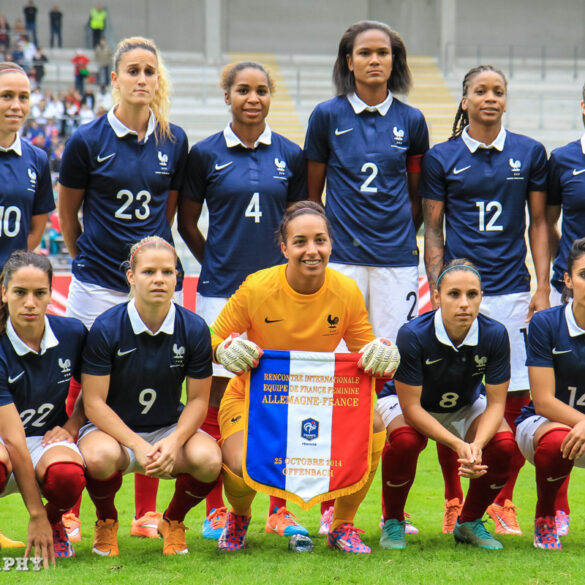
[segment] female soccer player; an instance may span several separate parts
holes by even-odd
[[[343,338],[351,351],[363,350],[362,365],[366,371],[391,374],[399,362],[398,354],[390,341],[374,337],[361,294],[354,281],[327,267],[331,250],[329,225],[320,205],[309,201],[294,203],[286,212],[279,228],[281,251],[289,263],[260,271],[248,277],[228,302],[212,326],[216,360],[226,368],[240,374],[255,366],[263,348],[333,352]],[[225,528],[218,542],[219,549],[232,551],[243,549],[250,518],[250,508],[255,492],[245,484],[242,475],[243,420],[245,377],[231,378],[221,404],[219,414],[222,443],[224,487],[232,508],[228,513]],[[353,518],[373,479],[385,438],[381,422],[377,419],[374,424],[374,439],[370,464],[370,475],[367,484],[354,495],[337,498],[328,540],[328,546],[354,553],[369,553],[370,549],[361,540],[353,522]],[[339,316],[340,322],[332,329],[330,315]],[[373,365],[371,353],[378,353],[380,364]],[[247,339],[232,336],[232,332],[247,333]]]
[[[394,381],[397,396],[391,395],[379,400],[377,408],[388,430],[390,468],[383,480],[391,486],[380,543],[383,548],[398,549],[406,547],[404,536],[404,505],[415,475],[418,456],[429,437],[453,451],[458,459],[459,475],[470,479],[468,494],[454,529],[454,540],[487,549],[499,549],[503,546],[487,532],[481,519],[486,509],[507,479],[510,458],[514,448],[514,437],[503,418],[510,373],[510,352],[508,335],[503,325],[479,313],[482,292],[481,279],[475,267],[467,260],[452,260],[439,274],[434,292],[436,310],[421,316],[401,327],[396,340],[402,360]]]
[[[48,215],[55,207],[48,158],[44,151],[20,139],[19,132],[30,110],[30,82],[25,72],[19,65],[9,62],[1,62],[0,68],[0,202],[2,211],[0,217],[0,267],[4,265],[11,252],[17,249],[34,249],[40,244],[46,224]],[[0,545],[4,548],[15,548],[24,547],[24,543],[9,539],[0,532]]]
[[[4,264],[14,249],[34,249],[40,244],[49,213],[55,208],[48,159],[45,152],[25,141],[20,141],[19,132],[30,110],[30,85],[28,77],[22,68],[16,64],[4,61],[0,66],[0,224],[0,267]]]
[[[184,130],[168,122],[169,86],[160,54],[152,41],[138,36],[120,41],[114,56],[114,70],[111,75],[116,104],[106,115],[79,128],[68,141],[63,156],[60,178],[59,213],[64,240],[73,259],[72,269],[73,275],[67,306],[67,315],[78,317],[89,329],[98,315],[127,299],[128,284],[121,268],[133,243],[148,235],[159,235],[172,244],[171,228],[187,156],[187,139]],[[131,533],[140,536],[157,537],[156,482],[145,485],[136,477],[136,514]],[[83,204],[83,229],[78,215]]]
[[[87,331],[79,320],[45,314],[51,295],[52,267],[47,257],[24,251],[14,251],[6,262],[1,276],[0,333],[0,490],[2,496],[20,491],[30,514],[28,554],[32,547],[41,547],[41,554],[46,560],[54,555],[45,548],[50,545],[51,531],[55,557],[74,557],[75,553],[67,537],[61,517],[78,499],[85,485],[84,462],[74,440],[84,419],[78,412],[68,419],[64,408],[71,376],[80,377],[81,354]],[[36,485],[37,481],[48,502],[44,511]]]
[[[333,75],[338,96],[317,106],[310,118],[305,143],[305,155],[308,160],[308,198],[319,203],[327,180],[326,212],[336,238],[336,244],[332,254],[332,267],[354,279],[363,294],[375,335],[394,339],[399,327],[418,313],[418,254],[416,232],[421,223],[421,205],[418,189],[421,160],[428,147],[428,131],[422,112],[398,100],[392,93],[407,94],[411,85],[411,75],[407,64],[406,49],[400,35],[383,23],[372,21],[361,21],[349,27],[341,37]],[[382,454],[382,468],[386,469],[386,455]]]
[[[82,394],[87,417],[92,422],[81,429],[79,444],[87,466],[87,489],[96,506],[97,516],[93,552],[103,556],[118,556],[117,515],[114,498],[122,482],[122,474],[136,471],[160,478],[176,478],[175,492],[172,500],[158,524],[158,529],[164,539],[163,555],[187,554],[184,519],[188,511],[208,494],[215,484],[221,468],[221,453],[214,439],[200,429],[207,409],[212,369],[212,356],[209,329],[201,318],[172,302],[176,284],[176,252],[164,238],[146,237],[132,247],[127,275],[134,297],[131,301],[113,307],[97,318],[89,333],[83,356]],[[187,399],[184,408],[180,401],[185,379]]]
[[[301,149],[288,139],[271,131],[266,121],[274,88],[272,78],[261,64],[254,62],[240,62],[226,67],[221,83],[233,119],[224,130],[193,146],[190,152],[185,183],[179,204],[178,221],[179,231],[192,252],[202,265],[197,294],[197,312],[209,323],[213,322],[229,298],[249,274],[282,262],[282,255],[273,238],[287,205],[306,198],[306,166]],[[288,535],[307,532],[286,509],[284,500],[272,498],[266,531]],[[221,484],[217,484],[217,494],[211,494],[207,502],[207,517],[203,532],[206,537],[218,539],[224,527],[226,510],[221,495]],[[217,429],[217,410],[229,379],[234,374],[214,363],[214,375],[205,430]],[[207,242],[197,226],[204,200],[209,208],[209,228]]]
[[[511,428],[522,407],[528,402],[528,378],[525,363],[525,343],[526,323],[534,311],[549,307],[549,253],[546,218],[546,152],[541,144],[527,137],[506,131],[501,123],[506,106],[507,81],[504,74],[490,66],[481,65],[470,70],[464,78],[462,96],[450,140],[434,147],[425,155],[420,187],[425,221],[425,263],[430,285],[434,288],[443,262],[465,256],[473,261],[482,275],[484,295],[480,311],[495,316],[506,326],[511,342],[511,378],[506,406],[506,419]],[[515,449],[509,481],[487,512],[495,520],[497,533],[521,534],[512,500],[513,487],[524,460],[519,451]],[[446,500],[444,532],[451,532],[460,508],[463,496],[453,456],[443,448],[438,451],[446,484]],[[526,267],[525,220],[526,204],[529,212],[529,238],[537,279],[536,293],[530,298],[530,277]],[[443,235],[443,219],[446,227]]]
[[[572,298],[566,305],[560,305],[534,315],[529,325],[527,355],[532,401],[523,411],[517,422],[516,439],[523,455],[536,466],[537,502],[535,516],[534,547],[546,549],[562,549],[555,517],[558,493],[574,466],[585,467],[585,398],[585,238],[575,241],[566,259],[568,269],[564,274],[564,282]]]

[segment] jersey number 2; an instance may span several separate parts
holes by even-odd
[[[374,193],[378,191],[377,187],[370,187],[371,184],[377,176],[378,172],[378,168],[377,165],[371,162],[366,162],[361,168],[361,173],[370,173],[369,175],[360,187],[360,191],[363,192]]]
[[[262,216],[262,212],[260,209],[260,205],[259,192],[255,192],[252,196],[248,205],[245,212],[245,217],[249,217],[254,218],[254,223],[260,223],[260,219]]]

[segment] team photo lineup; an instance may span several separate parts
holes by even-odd
[[[450,138],[431,146],[425,115],[405,100],[413,83],[402,35],[383,22],[362,19],[342,32],[332,73],[334,97],[318,104],[310,115],[303,148],[266,123],[276,83],[269,66],[253,60],[237,60],[223,68],[219,88],[232,119],[224,129],[190,146],[186,131],[170,121],[171,83],[155,40],[136,35],[119,41],[110,59],[111,108],[73,130],[63,148],[55,199],[49,157],[24,134],[35,78],[15,60],[0,62],[0,495],[19,494],[28,513],[26,543],[0,532],[3,556],[40,558],[45,568],[76,556],[74,545],[81,540],[80,506],[95,509],[92,554],[112,558],[132,553],[118,544],[117,494],[127,473],[134,476],[132,536],[160,540],[163,555],[196,554],[197,538],[213,539],[226,556],[246,548],[251,516],[266,518],[265,531],[282,537],[282,550],[310,551],[319,537],[328,548],[358,556],[372,553],[354,519],[368,492],[377,494],[380,550],[402,550],[419,531],[407,512],[419,457],[431,439],[436,445],[436,489],[444,502],[442,532],[457,543],[492,551],[515,545],[499,534],[531,539],[536,549],[559,550],[570,529],[569,483],[573,466],[585,467],[585,162],[585,136],[548,153],[539,141],[504,128],[508,83],[505,71],[477,62],[463,77]],[[55,216],[72,265],[65,317],[51,312],[54,271],[50,254],[40,248],[50,216]],[[519,526],[514,489],[525,461],[534,467],[534,526]],[[183,306],[185,273],[173,239],[173,225],[200,267],[194,312]],[[293,512],[296,505],[306,509],[318,503],[319,535],[310,533]],[[419,312],[419,265],[421,261],[430,291],[430,306]],[[203,525],[187,536],[186,516],[197,504],[205,508]],[[156,511],[160,479],[173,482],[172,498]],[[269,495],[268,510],[252,503],[258,491]],[[348,447],[358,423],[362,432],[355,450]],[[252,391],[267,395],[253,408]],[[532,285],[527,259],[529,250],[535,279]],[[199,220],[208,213],[207,231]]]

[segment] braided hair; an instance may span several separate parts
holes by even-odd
[[[491,65],[479,65],[467,71],[462,84],[462,97],[466,97],[471,80],[477,75],[486,71],[490,71],[499,75],[503,80],[507,89],[507,80],[502,71],[495,68]],[[462,134],[463,130],[469,123],[469,119],[467,111],[462,108],[462,100],[461,100],[453,123],[452,132],[450,139],[454,139],[458,137]]]

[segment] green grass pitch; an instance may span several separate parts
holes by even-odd
[[[305,513],[292,505],[292,510],[309,530],[315,544],[314,553],[293,553],[288,550],[288,539],[263,532],[268,498],[261,494],[255,500],[247,550],[240,553],[221,553],[216,550],[216,542],[203,539],[201,533],[204,505],[194,509],[187,515],[189,555],[169,558],[162,556],[162,541],[137,539],[128,535],[133,511],[133,478],[127,475],[116,500],[120,516],[119,544],[121,556],[110,559],[91,555],[94,513],[94,506],[85,492],[81,513],[83,540],[75,545],[77,558],[59,560],[56,568],[41,573],[5,572],[0,575],[4,583],[85,584],[100,585],[109,583],[149,585],[183,583],[217,585],[221,584],[280,585],[410,584],[431,585],[515,585],[582,584],[585,579],[583,567],[583,545],[585,541],[583,471],[577,468],[573,473],[570,487],[571,513],[571,533],[563,539],[563,551],[536,551],[532,545],[532,521],[535,502],[534,469],[529,463],[522,470],[516,492],[516,504],[520,506],[520,521],[524,536],[503,536],[504,551],[482,551],[454,543],[452,536],[441,534],[443,488],[434,443],[421,456],[417,476],[407,506],[413,522],[420,530],[420,535],[408,537],[408,548],[403,551],[384,551],[378,547],[380,510],[380,480],[378,476],[358,513],[356,525],[366,530],[364,541],[374,549],[370,556],[358,557],[327,549],[324,536],[318,536],[319,512],[317,507]],[[0,526],[7,536],[24,540],[26,536],[26,513],[19,496],[10,496],[1,502]],[[172,482],[162,480],[158,498],[159,511],[163,511],[172,494]],[[10,550],[4,549],[1,555],[10,556]]]

